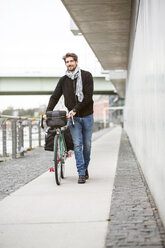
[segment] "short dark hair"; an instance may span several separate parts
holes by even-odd
[[[73,61],[78,61],[78,56],[74,53],[65,53],[67,54],[63,56],[63,59],[66,63],[66,59],[67,57],[71,57],[75,60]]]

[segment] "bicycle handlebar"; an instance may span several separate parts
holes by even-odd
[[[44,120],[43,115],[41,115],[40,120],[40,125],[43,130],[44,128],[44,122],[43,124]],[[75,126],[74,117],[73,119],[73,114],[70,114],[72,124],[73,128]]]

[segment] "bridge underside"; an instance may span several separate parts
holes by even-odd
[[[0,95],[51,95],[54,90],[58,82],[59,78],[60,77],[4,77],[0,78]],[[95,77],[94,80],[94,94],[113,95],[117,94],[116,93],[116,92],[113,85],[108,81],[106,81],[104,77]]]
[[[118,70],[123,70],[127,71],[128,67],[129,46],[130,32],[130,28],[132,5],[133,1],[129,0],[83,0],[62,0],[62,1],[78,28],[77,32],[82,33],[91,48],[100,62],[104,70],[114,70],[114,72]],[[111,81],[115,86],[120,97],[125,97],[125,84],[126,78],[124,79],[119,76],[118,79]],[[71,31],[74,33],[74,29]]]

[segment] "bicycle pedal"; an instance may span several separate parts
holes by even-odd
[[[53,167],[51,167],[50,169],[49,167],[49,172],[54,172],[55,171]]]

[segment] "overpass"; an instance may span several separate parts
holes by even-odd
[[[0,95],[48,95],[52,93],[57,84],[60,77],[54,76],[12,76],[8,77],[6,76],[2,76],[4,77],[0,77]],[[116,91],[114,87],[110,81],[105,80],[105,77],[94,77],[94,94],[115,95],[116,95]]]

